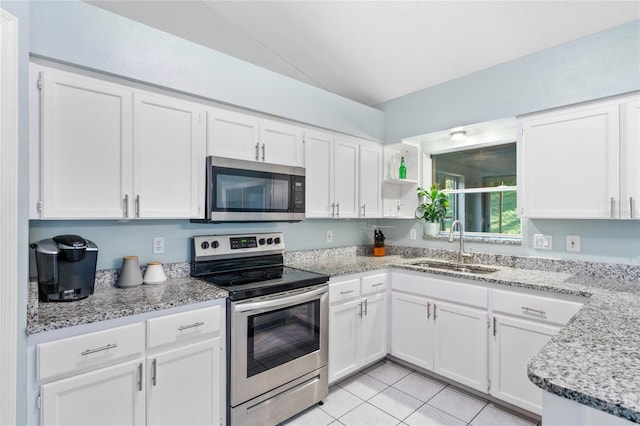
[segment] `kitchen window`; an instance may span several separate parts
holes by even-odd
[[[448,194],[450,205],[442,229],[447,232],[454,220],[460,220],[464,225],[465,233],[487,236],[521,237],[521,224],[517,214],[516,143],[510,143],[432,155],[433,181]]]

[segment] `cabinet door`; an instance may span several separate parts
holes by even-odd
[[[359,187],[359,191],[360,201],[359,205],[361,217],[373,218],[382,216],[382,196],[381,192],[382,180],[382,148],[380,145],[368,144],[360,144]]]
[[[434,340],[434,372],[485,393],[488,389],[488,319],[486,311],[438,301],[434,302],[433,313],[435,327]]]
[[[357,370],[360,366],[360,326],[362,308],[360,299],[356,299],[342,304],[335,305],[330,307],[329,312],[329,382],[331,383]]]
[[[491,382],[491,395],[522,408],[538,414],[542,414],[542,390],[536,386],[528,379],[527,366],[530,361],[560,328],[528,321],[496,315],[494,319],[494,335],[492,339]]]
[[[640,167],[637,166],[640,164],[640,100],[636,100],[625,103],[623,109],[625,116],[623,122],[624,135],[621,141],[620,151],[621,167],[620,185],[620,218],[625,219],[640,219]]]
[[[333,141],[331,136],[326,134],[311,132],[307,132],[304,139],[305,165],[306,200],[305,215],[308,218],[324,218],[331,217],[332,210],[331,205],[333,202]]]
[[[210,109],[207,113],[207,155],[212,155],[245,160],[256,161],[260,160],[259,141],[259,120],[255,117],[248,115],[229,111],[214,109]]]
[[[358,203],[358,176],[359,172],[358,151],[358,144],[354,142],[340,139],[335,139],[334,144],[334,201],[336,204],[336,216],[340,218],[353,218],[358,217],[359,212]]]
[[[282,123],[266,120],[262,120],[260,126],[260,156],[261,160],[268,163],[302,167],[303,165],[303,136],[304,132],[302,128]]]
[[[134,180],[134,206],[136,217],[147,218],[195,218],[199,216],[202,195],[204,192],[200,183],[204,175],[204,162],[205,128],[203,113],[198,105],[170,98],[136,93],[134,99],[134,162],[133,166]]]
[[[523,213],[525,217],[540,218],[609,218],[618,216],[619,160],[619,108],[617,104],[588,106],[546,114],[523,121],[519,156],[520,180],[519,185],[522,189]]]
[[[149,358],[147,364],[149,369],[148,406],[148,425],[221,425],[220,388],[220,337],[216,338],[170,351],[163,352],[157,356]]]
[[[49,426],[84,425],[107,425],[120,426],[145,424],[145,387],[142,380],[143,360],[137,360],[101,369],[69,378],[52,382],[41,386],[41,424]]]
[[[48,69],[43,73],[42,104],[42,176],[42,217],[46,219],[68,218],[118,219],[126,217],[125,196],[131,196],[132,126],[131,90],[83,76]]]
[[[391,353],[398,358],[429,370],[433,370],[433,330],[430,323],[431,305],[427,298],[400,293],[392,292],[391,321]]]
[[[385,293],[368,296],[363,299],[364,303],[362,320],[361,339],[361,346],[362,354],[361,365],[366,365],[385,357],[387,353],[387,297]]]

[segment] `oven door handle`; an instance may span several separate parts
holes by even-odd
[[[234,309],[235,312],[245,312],[260,309],[271,308],[275,308],[309,300],[316,298],[316,296],[328,292],[327,288],[323,287],[318,289],[290,296],[287,296],[270,300],[237,304]]]

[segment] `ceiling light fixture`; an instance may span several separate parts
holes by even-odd
[[[463,129],[453,129],[450,133],[450,139],[453,140],[462,140],[466,138],[466,131]]]

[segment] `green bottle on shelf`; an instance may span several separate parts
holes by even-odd
[[[406,179],[406,173],[405,158],[401,156],[401,160],[399,170],[399,179]]]

